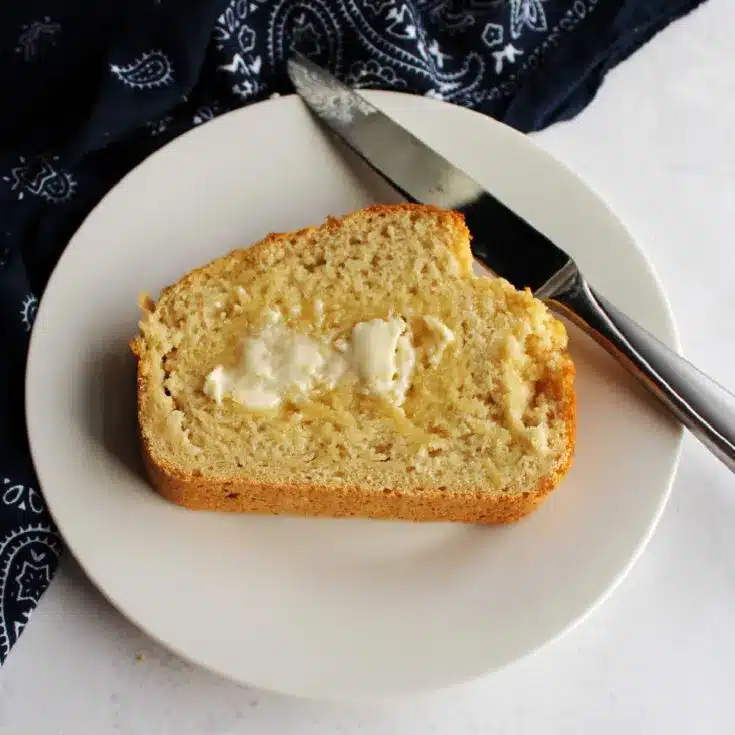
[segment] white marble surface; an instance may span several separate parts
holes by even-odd
[[[193,667],[162,650],[121,617],[87,581],[68,557],[0,675],[0,731],[28,735],[134,733],[221,735],[239,733],[366,735],[534,734],[701,733],[716,735],[733,732],[732,693],[735,680],[735,478],[688,437],[671,501],[646,553],[612,598],[571,634],[508,670],[465,687],[391,705],[345,706],[299,701],[239,687]],[[537,140],[579,172],[608,199],[648,252],[671,298],[686,355],[733,389],[735,353],[735,255],[731,234],[735,224],[735,59],[730,48],[731,30],[735,25],[735,3],[711,0],[683,21],[675,24],[610,75],[594,103],[578,119],[539,135]]]

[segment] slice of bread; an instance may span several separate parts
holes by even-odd
[[[236,251],[196,270],[163,291],[156,303],[145,296],[139,334],[131,344],[138,361],[138,412],[143,451],[153,485],[165,498],[193,509],[316,516],[351,516],[422,521],[507,522],[526,516],[556,486],[571,464],[575,434],[574,366],[567,354],[567,331],[531,293],[517,291],[504,280],[473,276],[469,233],[460,214],[417,205],[375,206],[290,234],[272,234],[253,247]],[[324,371],[324,355],[336,356],[341,367],[327,380],[326,373],[298,380],[289,370],[297,364],[275,364],[268,350],[283,349],[291,360],[303,344]],[[261,391],[255,404],[236,386],[245,364],[251,372],[248,385]],[[289,380],[264,394],[261,383],[283,368]],[[230,375],[230,391],[212,383],[213,376]],[[369,370],[388,370],[381,379]],[[267,360],[260,373],[255,358]]]

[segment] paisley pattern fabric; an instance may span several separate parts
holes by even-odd
[[[426,95],[479,110],[526,132],[575,116],[590,100],[607,72],[672,20],[694,7],[701,0],[129,0],[113,4],[86,0],[28,0],[4,4],[0,11],[0,89],[4,114],[0,115],[0,502],[0,663],[5,659],[51,579],[63,546],[45,507],[29,457],[24,423],[23,386],[26,351],[39,297],[66,242],[93,206],[125,173],[168,140],[233,108],[291,91],[284,63],[293,46],[355,87],[381,88]]]

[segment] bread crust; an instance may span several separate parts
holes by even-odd
[[[381,489],[353,485],[297,484],[265,484],[237,476],[205,477],[196,471],[187,472],[156,456],[143,428],[145,424],[144,398],[153,387],[145,358],[145,344],[136,337],[130,346],[137,359],[138,424],[145,468],[153,487],[167,500],[190,509],[238,513],[341,518],[348,517],[428,522],[447,521],[483,524],[502,524],[514,522],[532,513],[558,484],[571,466],[576,436],[576,396],[574,388],[575,369],[571,359],[564,354],[560,380],[550,387],[555,392],[566,431],[566,450],[559,458],[553,469],[542,478],[535,489],[526,491],[509,488],[503,494],[424,487],[407,490]],[[362,211],[376,213],[412,210],[422,213],[433,211],[452,218],[454,227],[470,236],[461,214],[421,205],[397,204],[372,206]],[[252,251],[317,228],[306,228],[296,233],[272,233],[247,251]],[[199,268],[165,290],[185,287],[197,278]],[[458,253],[462,268],[467,276],[471,272],[472,262]],[[329,228],[339,226],[340,218],[329,218],[325,224]],[[146,301],[147,308],[152,308],[152,302]]]

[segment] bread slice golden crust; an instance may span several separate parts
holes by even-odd
[[[417,205],[376,206],[295,233],[271,234],[255,246],[232,253],[189,274],[162,292],[157,303],[145,299],[140,333],[130,344],[138,359],[138,411],[142,449],[151,482],[162,496],[187,508],[231,512],[506,524],[530,514],[555,487],[570,467],[575,440],[576,412],[573,363],[566,353],[566,332],[539,302],[496,279],[473,278],[469,234],[460,214]],[[288,408],[285,417],[252,416],[238,404],[216,409],[201,393],[202,376],[227,352],[234,337],[253,325],[265,306],[288,310],[288,300],[274,303],[274,294],[293,291],[299,300],[294,326],[315,333],[394,313],[433,310],[461,336],[456,351],[446,354],[439,368],[420,370],[403,412],[393,412],[355,395],[354,386],[316,398],[312,405]],[[498,338],[500,327],[507,327],[523,345],[523,368],[533,390],[522,422],[510,429],[503,424],[508,410],[507,386],[495,363],[509,365],[508,342]],[[192,348],[190,312],[229,296],[234,303],[220,314],[225,334],[204,344],[220,326],[214,317],[202,331],[203,347]],[[315,327],[315,301],[322,298],[327,306],[327,325]],[[298,276],[293,290],[268,281],[282,274]],[[496,373],[483,389],[482,358]],[[345,237],[358,254],[344,266]],[[488,343],[486,358],[475,344],[474,335]],[[423,244],[400,238],[408,227]],[[383,294],[381,278],[370,280],[375,272],[391,283]],[[273,458],[251,462],[252,455],[274,453]],[[370,269],[356,259],[372,254]],[[544,435],[542,451],[536,446],[540,426]],[[411,262],[422,270],[412,282]],[[342,282],[333,282],[332,259]],[[466,383],[474,388],[472,396],[461,393]],[[446,387],[449,409],[438,394]],[[405,269],[391,281],[392,267]],[[192,371],[191,366],[198,360],[208,363]],[[284,449],[266,442],[284,440]],[[242,439],[240,453],[229,450]],[[343,287],[354,275],[357,285]],[[233,294],[245,292],[244,304]],[[401,261],[404,249],[415,249]],[[494,319],[494,330],[482,326]]]

